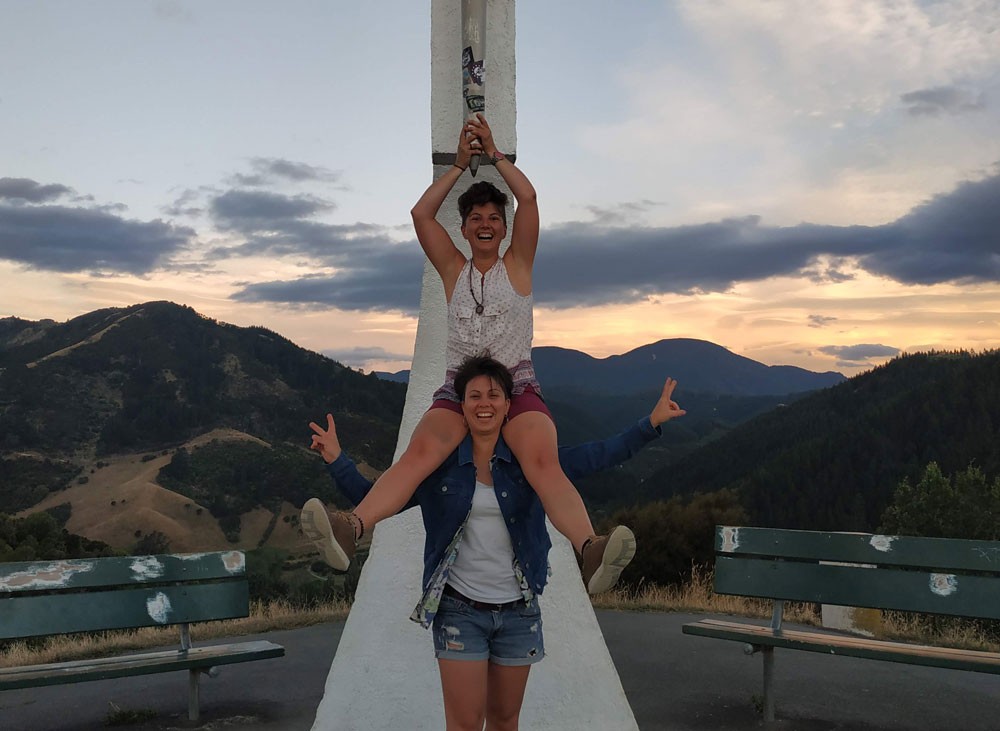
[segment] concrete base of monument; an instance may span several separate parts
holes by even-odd
[[[440,683],[430,634],[408,618],[420,595],[424,531],[418,510],[411,510],[379,525],[326,685],[313,727],[314,731],[345,731],[404,728],[410,731],[439,731],[445,727]],[[581,580],[572,549],[567,540],[549,525],[554,545],[549,556],[553,573],[541,601],[547,657],[531,669],[520,725],[539,731],[576,730],[586,728],[637,731],[637,726]]]

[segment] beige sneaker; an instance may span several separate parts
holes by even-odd
[[[322,501],[317,498],[311,498],[304,504],[300,516],[300,524],[304,534],[315,544],[324,562],[338,571],[347,571],[354,556],[356,543],[354,526],[348,515],[342,512],[330,513]]]
[[[583,580],[589,594],[594,595],[611,589],[617,582],[623,570],[632,560],[636,551],[636,542],[633,532],[625,526],[617,526],[607,535],[592,537],[579,559]]]

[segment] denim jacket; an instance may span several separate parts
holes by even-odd
[[[423,585],[425,590],[432,574],[469,514],[476,483],[471,437],[467,436],[438,469],[420,484],[403,510],[417,506],[421,508],[426,534],[424,557]],[[548,577],[548,552],[551,544],[545,523],[545,515],[540,499],[526,479],[520,466],[501,436],[498,440],[490,464],[496,496],[510,535],[515,555],[532,590],[537,594],[542,593]],[[606,440],[590,442],[571,447],[560,447],[558,452],[560,463],[567,477],[572,480],[620,464],[662,433],[659,427],[653,427],[647,416],[627,430]],[[327,469],[343,494],[355,504],[360,503],[373,484],[359,473],[354,462],[343,452]]]

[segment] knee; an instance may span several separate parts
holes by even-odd
[[[486,723],[486,731],[518,731],[519,715],[519,708],[513,711],[500,709],[490,709],[487,714]]]
[[[447,731],[482,731],[484,720],[484,714],[481,713],[474,717],[456,718],[451,718],[447,720],[446,727]]]
[[[422,435],[414,435],[405,451],[398,461],[410,467],[429,467],[433,469],[442,463],[451,451],[441,441],[430,436]]]

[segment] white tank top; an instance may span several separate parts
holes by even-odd
[[[514,572],[514,554],[510,537],[493,487],[477,481],[471,511],[465,527],[456,558],[450,569],[448,582],[469,599],[490,603],[504,603],[521,599],[523,595]]]
[[[488,355],[509,368],[514,379],[514,395],[520,395],[528,385],[541,394],[531,361],[531,350],[533,338],[533,298],[531,294],[524,296],[515,291],[508,277],[502,257],[483,275],[476,269],[469,259],[459,274],[448,308],[448,333],[446,351],[446,382],[434,395],[434,399],[460,400],[454,389],[454,373],[466,358]]]

